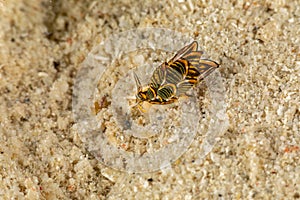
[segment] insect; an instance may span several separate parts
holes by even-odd
[[[193,41],[192,43],[186,46],[179,50],[175,56],[167,62],[162,63],[160,66],[156,68],[150,80],[150,83],[143,87],[138,76],[134,72],[134,76],[137,87],[136,100],[136,105],[138,105],[140,110],[143,111],[141,106],[143,102],[147,102],[151,104],[160,104],[158,105],[170,104],[178,100],[179,97],[184,96],[186,92],[190,89],[198,82],[202,80],[206,77],[217,68],[219,67],[219,64],[214,61],[207,59],[201,59],[203,52],[198,50],[198,45],[197,41]]]

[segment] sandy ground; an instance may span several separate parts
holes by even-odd
[[[142,1],[76,1],[0,0],[0,172],[0,199],[7,199],[252,199],[300,199],[300,99],[299,94],[300,82],[300,1],[277,0],[273,1],[180,1],[160,2],[148,0]],[[84,60],[93,47],[114,33],[142,27],[158,27],[176,30],[196,39],[209,56],[221,64],[220,72],[224,80],[227,98],[227,114],[229,121],[228,130],[220,136],[212,152],[201,162],[195,162],[193,158],[197,153],[197,146],[201,141],[197,136],[188,153],[184,154],[169,167],[159,171],[150,173],[132,174],[106,167],[89,152],[81,139],[72,115],[72,94],[74,79]]]

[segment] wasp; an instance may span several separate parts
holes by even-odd
[[[143,110],[141,106],[143,102],[147,102],[151,104],[160,104],[158,105],[170,104],[178,100],[178,98],[185,95],[187,91],[191,89],[194,85],[202,80],[206,77],[217,68],[220,66],[217,62],[207,59],[202,59],[203,51],[198,50],[198,41],[193,41],[192,43],[184,47],[178,51],[174,57],[167,62],[162,63],[160,66],[155,69],[151,78],[150,83],[145,86],[142,85],[138,76],[133,72],[137,88],[136,99],[136,106],[137,104],[142,112]]]

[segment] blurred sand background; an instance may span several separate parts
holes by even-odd
[[[300,2],[295,0],[239,1],[194,1],[190,0],[166,1],[76,1],[0,0],[0,173],[0,199],[300,199],[300,193],[300,60]],[[230,124],[229,129],[220,138],[212,151],[202,163],[193,163],[192,155],[185,154],[169,168],[159,172],[143,174],[129,174],[108,168],[96,160],[85,148],[74,125],[72,114],[72,90],[73,80],[87,54],[93,47],[114,33],[140,27],[156,27],[167,28],[182,32],[198,40],[201,46],[211,58],[221,63],[220,72],[224,78],[227,95],[227,112]]]

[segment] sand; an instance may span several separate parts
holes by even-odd
[[[300,3],[296,1],[197,1],[187,0],[160,2],[146,0],[141,2],[128,0],[120,1],[16,1],[0,0],[0,167],[0,199],[7,199],[274,199],[300,199],[300,46]],[[211,77],[212,84],[216,76],[222,83],[224,98],[217,102],[209,95],[212,90],[203,88],[197,101],[201,111],[197,117],[197,132],[191,144],[184,147],[179,156],[157,166],[162,168],[154,171],[147,164],[142,173],[132,166],[128,168],[122,162],[117,165],[113,165],[117,158],[102,161],[96,141],[94,147],[88,140],[100,137],[99,132],[89,135],[84,134],[77,117],[74,117],[74,93],[77,78],[99,45],[104,44],[116,34],[131,30],[140,30],[148,27],[172,30],[198,41],[201,48],[212,59],[220,63],[218,74]],[[109,81],[114,85],[131,70],[146,63],[156,65],[172,56],[175,52],[157,51],[153,48],[147,51],[113,55],[119,59],[110,79],[106,79],[107,86],[98,83],[97,89],[99,94],[92,98],[87,97],[87,111],[92,109],[96,100],[101,104],[99,113],[93,116],[104,136],[109,138],[109,144],[119,146],[125,151],[142,155],[147,151],[154,152],[159,148],[175,141],[181,141],[181,135],[172,135],[175,131],[167,131],[163,136],[157,135],[159,143],[145,139],[136,139],[127,146],[129,137],[115,125],[124,118],[113,118],[118,104],[111,92]],[[174,38],[169,44],[175,50],[188,43]],[[205,140],[212,144],[205,157],[201,157]],[[214,115],[229,123],[220,131],[220,124],[214,120]],[[211,112],[210,105],[226,108],[224,113]],[[99,50],[96,54],[98,59],[105,59]],[[106,48],[106,53],[115,52],[115,49]],[[176,119],[160,113],[175,123]],[[115,44],[122,44],[119,40],[114,40]],[[129,83],[134,83],[128,74]],[[176,116],[176,110],[170,109]],[[144,76],[143,83],[148,81]]]

